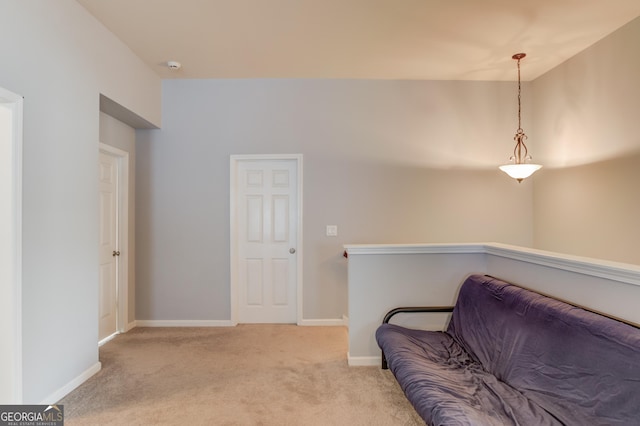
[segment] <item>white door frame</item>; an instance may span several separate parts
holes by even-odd
[[[236,205],[237,197],[237,174],[238,166],[241,161],[262,161],[295,160],[297,176],[297,229],[296,254],[297,280],[296,297],[297,302],[296,315],[296,321],[299,326],[302,322],[303,296],[303,215],[303,154],[258,154],[256,155],[230,155],[230,297],[231,321],[234,326],[238,324],[239,297],[238,256],[238,229]]]
[[[11,110],[11,115],[10,170],[10,186],[8,200],[2,199],[2,203],[8,201],[10,208],[8,220],[9,224],[9,253],[0,259],[0,266],[9,280],[8,286],[3,288],[1,296],[4,301],[1,318],[3,323],[1,339],[8,339],[11,350],[2,356],[3,367],[9,367],[8,382],[3,370],[3,384],[2,395],[6,397],[8,393],[9,400],[2,403],[21,404],[23,395],[22,329],[22,180],[23,124],[23,101],[22,97],[0,87],[0,103]]]
[[[117,250],[122,253],[117,259],[117,283],[116,290],[117,304],[116,327],[117,333],[122,333],[127,331],[128,323],[128,293],[129,289],[128,276],[129,263],[131,254],[130,252],[128,232],[129,224],[129,205],[128,201],[129,195],[129,154],[128,152],[100,142],[99,145],[99,151],[112,156],[116,159],[118,169],[117,184],[117,234],[118,246]],[[105,339],[101,344],[109,339]]]

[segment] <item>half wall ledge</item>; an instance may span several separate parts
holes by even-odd
[[[464,243],[460,244],[351,244],[343,246],[348,255],[349,365],[377,365],[381,357],[374,335],[386,312],[399,306],[432,305],[454,305],[460,285],[469,274],[476,273],[488,274],[524,287],[635,325],[640,325],[640,311],[636,308],[640,300],[640,265],[635,265],[569,255],[497,243]],[[425,328],[442,329],[446,323],[429,323]]]
[[[470,243],[460,244],[452,243],[450,244],[354,244],[344,245],[345,252],[348,256],[355,255],[388,255],[411,254],[447,254],[466,253],[485,254],[529,263],[582,274],[597,277],[609,279],[628,284],[640,286],[640,265],[629,264],[585,257],[564,254],[541,250],[498,243]]]

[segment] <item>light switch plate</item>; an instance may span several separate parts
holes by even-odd
[[[326,228],[326,236],[331,237],[335,237],[339,234],[338,233],[337,225],[327,225]]]

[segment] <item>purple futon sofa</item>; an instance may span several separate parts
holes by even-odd
[[[624,323],[536,293],[488,276],[472,275],[463,283],[446,332],[435,332],[409,329],[386,322],[377,329],[376,338],[390,369],[415,409],[428,425],[580,425],[640,425],[640,329]]]

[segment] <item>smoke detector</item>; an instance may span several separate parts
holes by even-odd
[[[168,68],[172,70],[177,70],[181,68],[181,63],[176,61],[168,61],[167,64]]]

